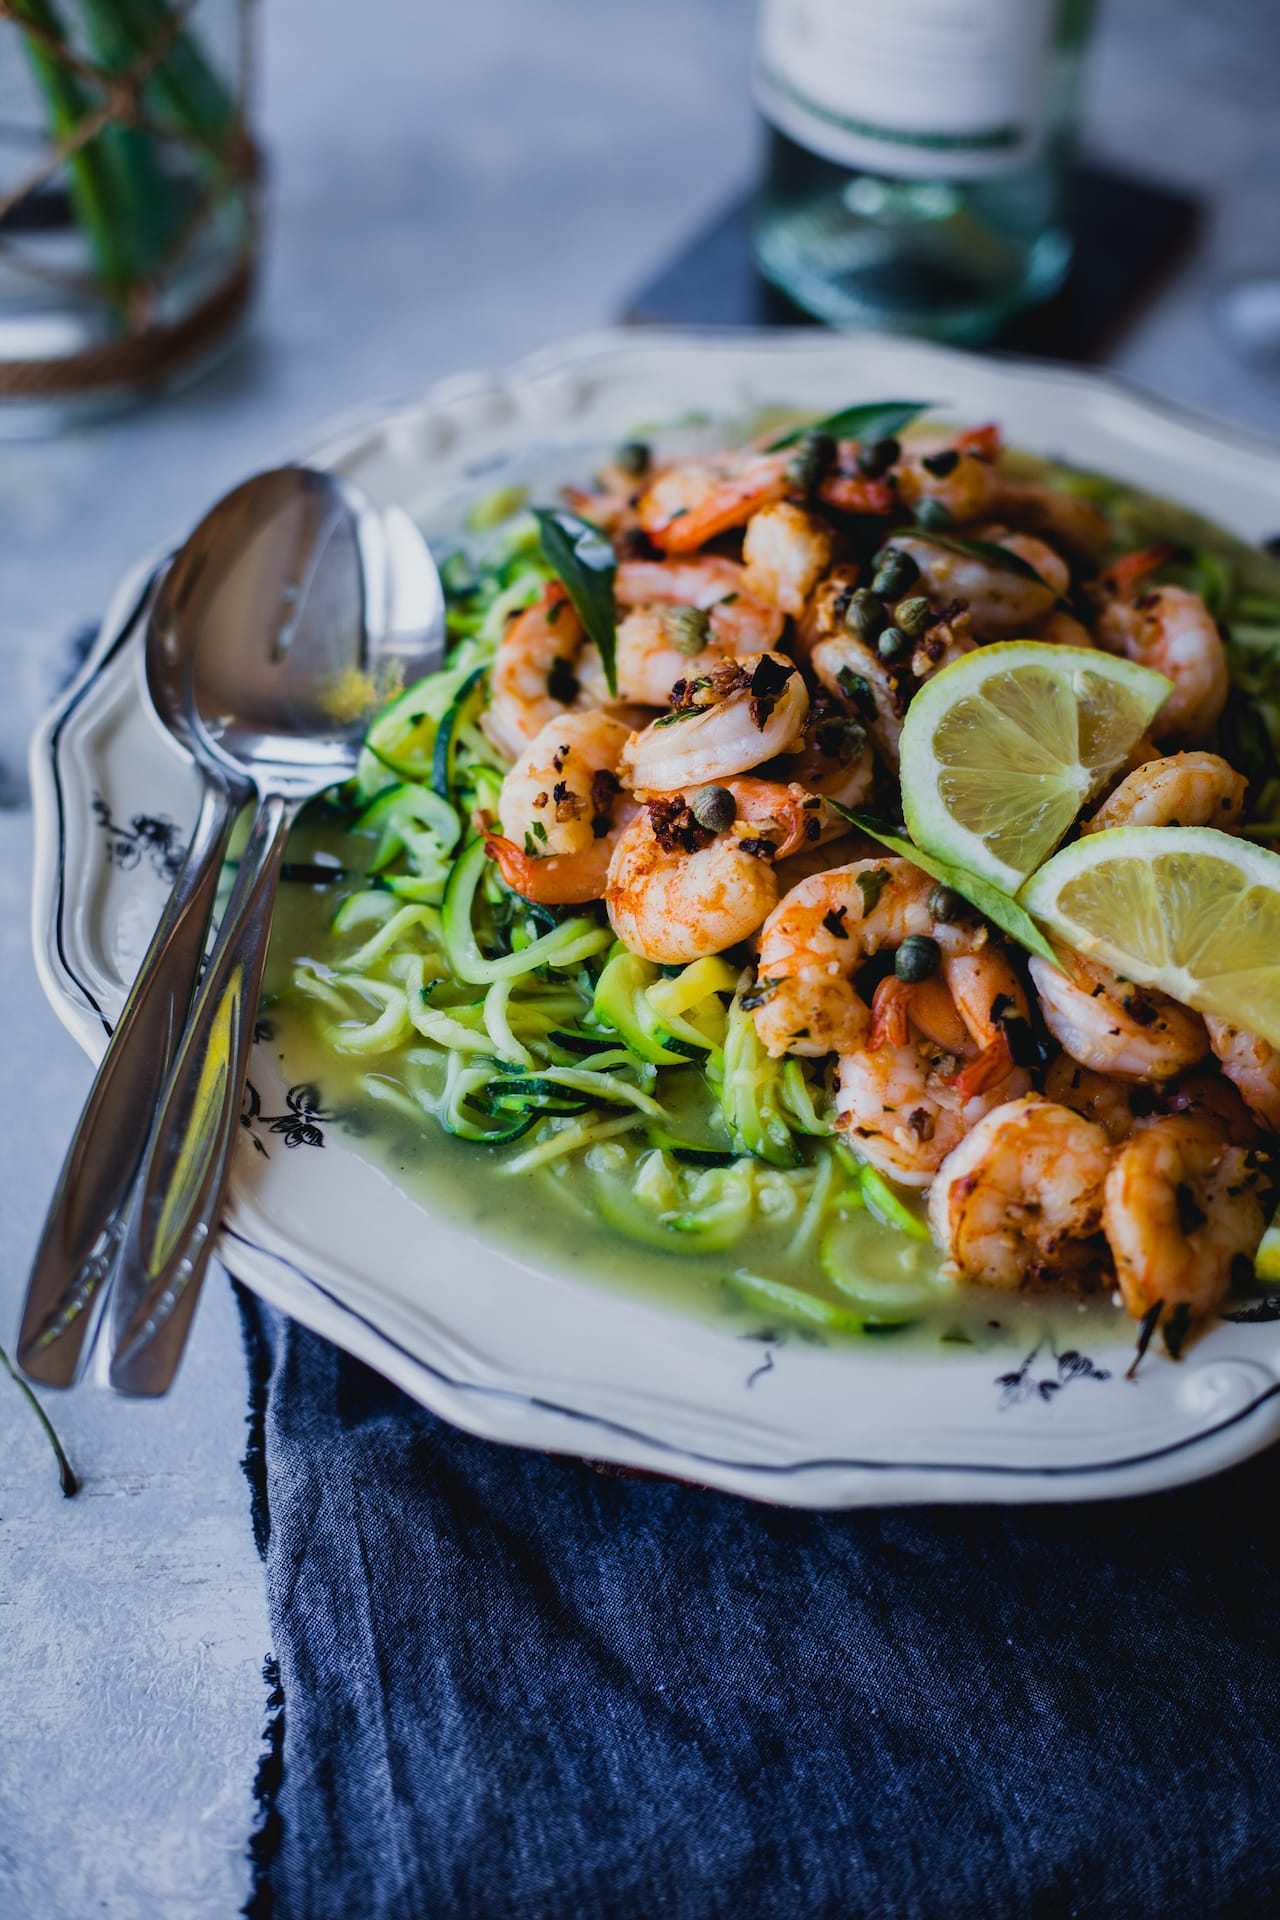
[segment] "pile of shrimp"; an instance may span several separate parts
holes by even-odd
[[[611,538],[616,555],[616,685],[558,581],[510,622],[496,650],[484,731],[509,763],[496,819],[480,820],[505,883],[529,900],[551,905],[602,900],[615,933],[637,955],[667,966],[727,952],[755,962],[756,982],[746,999],[767,1054],[827,1060],[836,1128],[860,1157],[899,1185],[928,1192],[929,1225],[954,1274],[993,1288],[1052,1282],[1115,1289],[1135,1318],[1205,1316],[1251,1263],[1270,1207],[1267,1143],[1280,1124],[1280,1058],[1268,1044],[1062,951],[1059,968],[1011,950],[963,899],[853,832],[836,808],[883,801],[897,815],[898,738],[913,693],[943,666],[986,642],[1014,637],[1105,649],[1161,671],[1173,689],[1120,779],[1078,831],[1130,824],[1237,825],[1246,783],[1216,748],[1229,677],[1222,632],[1194,592],[1155,579],[1172,550],[1154,547],[1105,561],[1109,524],[1086,499],[1005,475],[998,431],[991,426],[859,443],[816,431],[784,450],[739,449],[664,465],[633,444],[568,504]],[[954,538],[1004,549],[1034,569],[1009,570],[945,542]]]

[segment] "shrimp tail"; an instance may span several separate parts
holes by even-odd
[[[1128,596],[1142,579],[1174,558],[1179,550],[1173,543],[1162,543],[1122,556],[1109,567],[1103,577],[1107,585],[1113,592],[1122,597]]]
[[[1002,438],[999,426],[992,421],[969,429],[957,435],[954,443],[957,451],[970,453],[980,458],[994,460],[1000,453],[1002,446]]]
[[[952,1084],[959,1097],[966,1100],[999,1084],[1012,1070],[1015,1064],[1007,1035],[1002,1030],[990,1043],[983,1047],[975,1059],[967,1063],[953,1079]]]
[[[866,1045],[867,1050],[874,1052],[886,1047],[901,1047],[907,1045],[909,1038],[909,1019],[910,987],[893,975],[889,975],[878,983],[872,999],[871,1018]]]
[[[572,857],[529,855],[510,840],[490,829],[484,828],[486,853],[497,865],[507,886],[533,904],[583,904],[600,896],[601,887],[598,877],[584,872],[580,877],[573,872],[583,864]]]

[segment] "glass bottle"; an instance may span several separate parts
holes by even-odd
[[[958,341],[987,340],[1017,311],[1057,290],[1070,264],[1071,240],[1064,216],[1064,186],[1092,0],[760,0],[755,90],[767,127],[767,160],[755,216],[755,253],[762,274],[802,308],[830,325],[874,326]]]

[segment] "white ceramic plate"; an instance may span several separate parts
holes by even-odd
[[[323,1115],[323,1090],[292,1086],[261,1047],[255,1055],[249,1113],[219,1251],[230,1269],[267,1299],[367,1361],[454,1423],[495,1440],[602,1458],[796,1506],[1098,1498],[1163,1487],[1222,1468],[1280,1435],[1280,1322],[1216,1325],[1179,1366],[1152,1355],[1128,1382],[1133,1328],[1124,1320],[1085,1354],[1050,1342],[1014,1355],[869,1343],[830,1351],[801,1343],[763,1345],[519,1259],[422,1210]],[[459,495],[537,466],[567,477],[636,425],[698,409],[734,417],[775,402],[822,410],[887,395],[931,400],[969,420],[997,419],[1013,442],[1099,469],[1203,511],[1250,540],[1280,530],[1280,455],[1170,412],[1091,374],[965,356],[914,343],[808,335],[603,335],[537,358],[503,377],[452,380],[419,401],[332,436],[318,455],[383,502],[400,501],[432,532],[456,520]],[[122,585],[86,669],[39,731],[32,749],[37,832],[34,920],[36,959],[49,999],[74,1036],[96,1057],[161,908],[167,873],[195,817],[195,780],[140,698],[141,605],[150,569],[142,566]]]

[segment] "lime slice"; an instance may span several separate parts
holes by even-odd
[[[1012,893],[1060,843],[1089,799],[1120,766],[1168,695],[1171,684],[1160,674],[1103,652],[1032,641],[1018,641],[984,647],[949,665],[923,686],[910,703],[901,738],[901,780],[905,821],[913,841]]]
[[[1020,900],[1045,929],[1074,950],[1097,959],[1136,983],[1158,988],[1184,1004],[1225,1019],[1280,1046],[1280,855],[1211,828],[1131,827],[1090,834],[1055,856],[1024,889]]]

